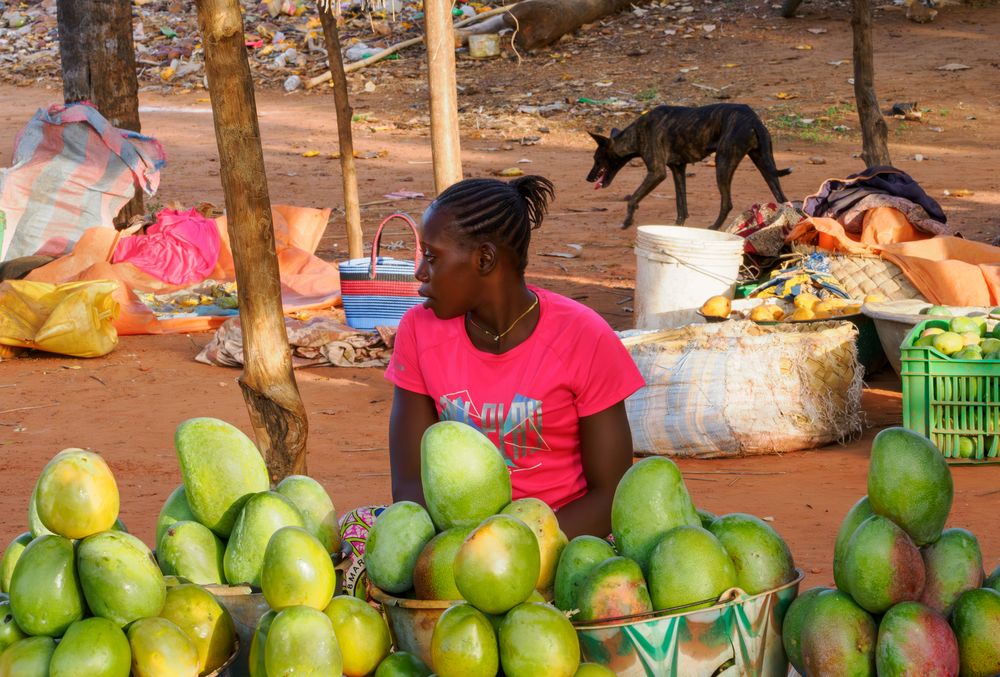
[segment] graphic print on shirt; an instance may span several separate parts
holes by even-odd
[[[510,404],[500,403],[485,403],[479,411],[466,390],[440,396],[441,420],[457,421],[472,426],[485,435],[497,446],[511,472],[531,470],[541,466],[540,462],[530,467],[515,467],[514,461],[541,451],[551,451],[543,438],[542,411],[542,402],[516,393]]]

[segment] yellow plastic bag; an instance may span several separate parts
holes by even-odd
[[[82,281],[60,284],[20,280],[8,280],[0,284],[0,344],[34,349],[78,357],[97,357],[110,353],[118,343],[118,335],[113,323],[119,312],[119,303],[111,296],[118,289],[118,283],[110,280]]]

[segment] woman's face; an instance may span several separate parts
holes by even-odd
[[[424,307],[431,309],[439,319],[449,319],[463,315],[475,306],[482,281],[478,265],[479,252],[457,239],[451,216],[447,209],[431,206],[424,214],[422,225],[421,242],[423,257],[416,271],[416,279],[422,283],[418,294],[427,298]]]

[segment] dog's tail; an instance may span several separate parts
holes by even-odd
[[[792,172],[792,168],[778,169],[774,163],[772,143],[770,134],[763,122],[759,118],[754,121],[754,127],[762,160],[768,173],[776,177],[788,176]]]

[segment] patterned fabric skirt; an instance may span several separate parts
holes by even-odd
[[[344,573],[343,593],[367,600],[367,576],[364,564],[364,556],[368,534],[378,516],[385,510],[386,506],[362,506],[343,515],[339,521],[340,531],[342,542],[347,542],[350,546]]]

